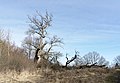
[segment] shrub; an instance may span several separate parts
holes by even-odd
[[[13,46],[11,44],[10,49],[8,52],[6,44],[2,44],[5,46],[1,47],[2,49],[0,59],[0,71],[4,70],[2,71],[9,70],[13,70],[20,71],[26,69],[30,69],[34,68],[34,64],[32,60],[28,59],[28,58],[25,54],[23,50],[24,49],[17,48],[19,47]],[[9,56],[8,54],[9,51]]]

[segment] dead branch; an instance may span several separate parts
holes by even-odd
[[[69,61],[67,55],[66,57],[67,61],[66,64],[66,68],[68,64],[69,64],[77,58],[77,57],[76,53],[74,57],[72,57]]]

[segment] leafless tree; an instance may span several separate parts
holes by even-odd
[[[26,51],[26,55],[28,56],[29,60],[32,56],[31,53],[32,55],[32,51],[33,49],[31,45],[32,43],[32,38],[30,34],[26,37],[25,36],[24,42],[23,40],[22,45],[24,49]]]
[[[114,59],[115,66],[116,68],[120,68],[120,55],[118,56]]]
[[[74,60],[75,66],[84,65],[84,62],[82,57],[80,56],[76,56],[78,57]]]
[[[28,16],[30,22],[29,27],[30,25],[29,31],[28,29],[27,34],[31,34],[32,36],[31,40],[30,41],[28,39],[27,43],[29,41],[29,45],[32,46],[30,47],[37,50],[38,48],[39,50],[36,55],[39,56],[40,56],[41,59],[46,59],[47,61],[52,54],[53,56],[55,51],[53,51],[53,48],[56,47],[61,46],[62,43],[63,45],[62,39],[57,37],[58,36],[49,37],[47,30],[51,25],[52,19],[52,15],[48,14],[48,12],[46,12],[46,14],[44,16],[42,15],[38,12],[37,11],[37,15],[33,17]],[[36,59],[36,57],[33,58]],[[25,44],[27,44],[26,42]]]
[[[84,62],[85,63],[93,64],[97,62],[99,60],[100,56],[97,52],[89,52],[89,53],[83,56]]]
[[[120,55],[115,58],[115,62],[119,64],[120,66]]]
[[[84,56],[83,57],[84,62],[85,64],[88,63],[91,65],[97,63],[96,65],[108,65],[109,62],[105,60],[106,59],[102,56],[100,56],[100,54],[94,51],[92,52],[90,52]]]

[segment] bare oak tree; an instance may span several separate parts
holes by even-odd
[[[63,45],[62,39],[57,37],[58,36],[49,37],[47,30],[51,25],[52,19],[52,15],[51,15],[46,12],[46,14],[44,16],[42,15],[38,12],[37,11],[37,15],[33,17],[28,16],[28,17],[30,21],[29,27],[30,25],[30,27],[28,31],[27,30],[27,34],[29,34],[33,37],[29,40],[29,39],[24,42],[24,44],[28,44],[28,49],[30,44],[31,47],[30,48],[37,50],[37,53],[35,57],[33,58],[36,59],[39,57],[40,59],[49,60],[49,57],[53,55],[54,55],[55,50],[54,52],[53,49],[53,48],[57,46],[61,46],[62,43]],[[33,60],[36,61],[38,60]]]

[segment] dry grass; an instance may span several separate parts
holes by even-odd
[[[5,73],[0,73],[0,83],[37,83],[34,81],[41,77],[39,73],[38,75],[37,72],[32,72],[24,71],[20,73],[19,73],[15,71],[9,71]]]
[[[108,69],[96,68],[84,69],[80,69],[68,70],[64,69],[61,71],[62,70],[57,71],[53,71],[52,69],[45,68],[47,69],[38,69],[31,71],[25,70],[20,72],[14,71],[10,71],[12,70],[5,72],[1,72],[0,75],[0,83],[108,83],[105,80],[108,76],[112,74],[112,72],[115,72],[119,70]]]

